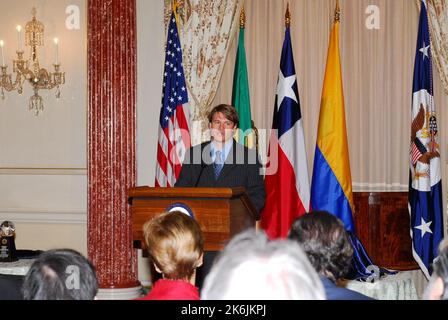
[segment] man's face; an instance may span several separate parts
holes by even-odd
[[[216,142],[225,142],[233,138],[236,128],[236,124],[232,121],[228,119],[220,112],[216,112],[213,116],[212,121],[209,125],[211,135]]]

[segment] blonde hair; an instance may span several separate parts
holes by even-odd
[[[195,270],[199,265],[203,251],[204,239],[199,224],[195,219],[179,211],[166,212],[146,222],[143,227],[143,231],[149,254],[156,267],[161,271],[165,278],[174,280],[190,278]]]

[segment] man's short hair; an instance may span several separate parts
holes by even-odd
[[[153,262],[166,278],[171,279],[186,279],[191,277],[195,269],[199,266],[201,257],[203,253],[204,239],[199,224],[195,219],[179,211],[173,211],[164,213],[155,217],[144,224],[143,229],[144,236],[148,249],[149,255]]]
[[[291,226],[288,236],[289,239],[297,241],[305,251],[311,263],[319,274],[335,281],[346,275],[350,269],[353,253],[353,249],[349,237],[341,220],[329,213],[324,211],[315,211],[304,215],[296,219]]]
[[[217,258],[205,280],[201,294],[201,298],[207,300],[222,300],[243,299],[259,300],[314,299],[325,299],[325,293],[320,278],[309,262],[305,254],[297,243],[287,240],[269,241],[264,232],[260,231],[258,235],[254,229],[250,229],[239,234],[232,239]]]
[[[98,292],[98,282],[94,267],[90,261],[77,251],[70,249],[53,249],[41,253],[31,266],[24,280],[22,288],[22,292],[24,300],[93,300]]]
[[[208,116],[209,123],[212,123],[213,119],[213,117],[216,113],[220,112],[224,115],[226,119],[232,121],[237,127],[239,124],[239,117],[235,107],[232,106],[227,104],[221,104],[216,106],[215,106],[210,112]]]

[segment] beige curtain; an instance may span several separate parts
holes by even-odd
[[[348,138],[353,185],[354,191],[408,191],[410,122],[413,71],[417,37],[419,12],[416,2],[407,0],[341,0],[341,14],[340,43]],[[291,33],[308,157],[308,168],[312,170],[321,94],[329,36],[335,4],[335,0],[289,0],[292,18]],[[256,126],[261,130],[271,128],[276,87],[282,44],[284,37],[284,17],[287,1],[259,0],[245,0],[246,20],[245,38],[252,113]],[[434,68],[434,92],[440,135],[442,163],[446,164],[447,155],[448,99],[443,90],[437,68]],[[231,96],[236,45],[233,41],[214,103],[231,102]],[[378,30],[366,28],[367,8],[373,4],[379,9],[380,26]],[[420,294],[427,283],[423,274],[416,269],[413,276]],[[446,170],[446,165],[442,165],[442,172],[445,194],[448,189]],[[262,142],[262,154],[266,149],[266,142]],[[444,207],[446,207],[446,196],[444,196]],[[265,138],[269,135],[260,135]]]
[[[342,0],[341,5],[340,43],[346,114],[352,176],[355,191],[406,191],[408,187],[408,164],[412,83],[418,22],[418,9],[414,1],[404,0]],[[308,167],[312,169],[322,86],[329,36],[335,4],[334,0],[299,0],[290,2],[292,19],[291,32],[308,156]],[[261,130],[271,128],[276,85],[284,32],[284,16],[287,1],[257,0],[245,0],[246,18],[246,44],[252,113],[256,126]],[[231,96],[236,46],[235,41],[231,45],[219,88],[213,104],[231,101]],[[446,146],[448,115],[446,108],[448,99],[444,93],[438,75],[435,69],[434,80],[435,99],[442,147]],[[365,10],[371,5],[377,6],[380,17],[379,29],[368,29],[365,22],[370,15]],[[446,162],[446,154],[442,151],[442,163]],[[447,177],[443,166],[443,177]]]
[[[234,37],[239,20],[240,0],[182,0],[178,2],[180,6],[179,15],[180,30],[183,54],[183,63],[192,111],[192,127],[190,131],[193,146],[209,138],[208,134],[206,116],[209,110],[217,89],[225,63],[229,46]],[[165,17],[169,16],[171,8],[171,1],[165,0]]]
[[[432,41],[432,48],[433,60],[439,72],[440,78],[442,82],[445,93],[448,93],[448,3],[444,0],[429,0],[427,3],[428,11],[429,25]],[[420,7],[421,0],[417,2]]]

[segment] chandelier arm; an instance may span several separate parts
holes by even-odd
[[[13,90],[17,90],[19,94],[21,94],[23,90],[23,84],[24,80],[21,74],[17,73],[16,76],[16,78],[13,85]]]
[[[14,89],[10,79],[8,76],[2,76],[2,82],[1,84],[5,91],[6,90],[8,92],[12,91]]]

